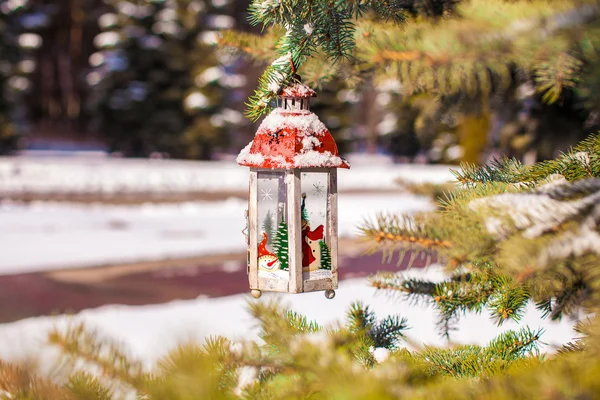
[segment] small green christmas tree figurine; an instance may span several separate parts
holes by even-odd
[[[270,210],[269,210],[266,215],[262,225],[263,233],[264,231],[267,235],[267,243],[268,245],[272,245],[274,240],[273,235],[273,227],[274,223],[273,219],[273,215]]]
[[[327,245],[324,240],[319,242],[320,246],[321,268],[327,270],[331,270],[331,257],[329,249]]]
[[[273,241],[273,245],[278,258],[280,262],[280,269],[285,270],[289,269],[288,250],[288,228],[282,216],[282,219],[278,227],[275,237]]]

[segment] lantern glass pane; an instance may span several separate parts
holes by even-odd
[[[287,193],[285,181],[285,173],[281,171],[258,171],[257,192],[258,196],[257,213],[258,220],[257,231],[258,276],[264,278],[289,279],[288,249],[289,243],[286,211],[287,207]]]
[[[302,209],[302,237],[303,271],[305,275],[304,279],[319,279],[331,277],[331,256],[329,248],[330,240],[328,236],[328,199],[329,195],[328,190],[328,172],[302,172],[301,177]]]

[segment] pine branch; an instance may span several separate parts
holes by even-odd
[[[365,334],[369,339],[369,343],[376,347],[381,347],[389,349],[396,349],[404,336],[403,331],[408,329],[408,322],[406,318],[402,318],[398,316],[389,316],[378,322],[374,312],[360,302],[353,302],[347,313],[347,326],[350,332],[353,332]]]
[[[59,347],[67,360],[76,361],[82,361],[87,364],[95,366],[100,369],[102,376],[110,380],[124,383],[139,390],[143,389],[141,385],[144,377],[143,368],[140,362],[133,360],[123,352],[118,344],[106,338],[101,337],[98,333],[86,327],[83,323],[70,325],[66,332],[62,332],[56,329],[49,333],[49,342]]]
[[[444,336],[448,336],[458,318],[468,312],[479,313],[487,307],[493,319],[500,325],[508,319],[518,321],[523,316],[530,294],[526,286],[516,284],[509,277],[497,275],[494,267],[489,264],[475,264],[469,273],[458,273],[439,283],[435,283],[416,279],[405,279],[399,274],[378,274],[371,278],[371,284],[378,289],[405,294],[412,301],[425,300],[428,304],[433,304],[440,314],[438,327]]]
[[[277,57],[277,50],[276,46],[278,38],[283,34],[275,29],[269,29],[266,33],[259,35],[244,32],[240,32],[229,30],[221,31],[219,37],[218,46],[223,49],[237,55],[242,55],[259,62],[268,62]]]
[[[460,170],[451,170],[457,181],[467,187],[472,187],[473,185],[492,182],[511,183],[522,183],[521,175],[524,167],[517,159],[511,159],[505,158],[503,159],[493,159],[488,165],[480,166],[473,164],[465,163],[461,163]]]
[[[47,379],[42,378],[33,373],[29,368],[20,368],[14,365],[0,361],[0,398],[5,399],[48,399],[67,400],[71,399],[70,393]]]
[[[73,395],[73,399],[86,400],[110,400],[114,398],[112,391],[108,388],[96,377],[88,373],[80,372],[69,377],[66,387]]]
[[[538,90],[546,93],[545,99],[550,102],[557,100],[564,90],[575,87],[584,56],[579,54],[579,48],[587,39],[579,40],[577,35],[566,35],[565,32],[581,32],[583,27],[596,22],[599,14],[596,4],[553,6],[520,2],[509,5],[503,2],[480,1],[461,4],[458,11],[460,18],[449,18],[441,22],[408,21],[402,31],[389,27],[389,34],[366,37],[360,40],[358,47],[363,49],[359,57],[381,67],[387,76],[399,78],[405,94],[424,92],[446,95],[459,92],[474,96],[480,94],[484,96],[490,92],[505,88],[510,83],[515,67],[532,75],[537,74]],[[503,15],[499,20],[496,15]],[[587,54],[588,58],[596,55]]]
[[[278,348],[284,345],[283,339],[300,334],[320,331],[321,327],[314,321],[309,321],[306,317],[284,309],[276,302],[268,303],[249,303],[251,315],[260,322],[261,330],[260,337],[268,344]]]
[[[296,71],[302,68],[309,57],[320,51],[325,55],[328,63],[338,64],[343,61],[349,61],[354,58],[356,24],[352,20],[365,13],[368,5],[376,4],[380,12],[395,21],[401,21],[401,10],[396,7],[387,7],[384,11],[377,2],[316,0],[305,2],[295,0],[286,2],[254,0],[249,7],[250,20],[254,25],[277,26],[286,30],[277,45],[277,58],[265,71],[259,80],[258,88],[248,102],[247,116],[254,121],[270,110],[270,105],[281,88],[293,81]],[[236,45],[228,41],[230,47],[245,48],[244,41],[249,39],[241,37]]]
[[[461,346],[451,349],[445,349],[427,348],[416,356],[426,361],[435,372],[455,377],[478,377],[493,376],[506,370],[512,363],[530,355],[536,351],[542,330],[532,331],[526,328],[516,331],[507,331],[493,340],[486,347],[474,346]]]
[[[375,13],[386,21],[390,20],[397,24],[405,22],[406,18],[404,11],[408,8],[415,3],[408,2],[404,0],[374,0],[370,2]]]
[[[452,246],[450,242],[439,237],[436,231],[430,229],[426,226],[413,219],[408,217],[383,214],[378,214],[375,221],[365,221],[359,228],[364,236],[372,239],[377,243],[390,243],[401,242],[413,244],[425,248],[443,248]]]
[[[375,347],[380,347],[388,349],[397,349],[400,343],[400,340],[405,338],[404,331],[409,328],[407,318],[396,316],[388,316],[373,326],[369,332],[369,335],[373,341]]]
[[[352,332],[368,330],[372,328],[375,323],[376,319],[375,313],[368,306],[364,306],[362,302],[353,302],[350,307],[346,315],[347,325],[348,329]]]
[[[596,178],[600,177],[600,134],[595,134],[590,136],[568,152],[557,159],[538,163],[523,171],[521,179],[535,182],[539,182],[557,173],[569,181],[574,181],[592,177]]]

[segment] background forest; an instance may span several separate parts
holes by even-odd
[[[446,1],[400,5],[405,15],[419,15],[419,22],[396,25],[384,16],[385,29],[367,18],[356,26],[357,45],[343,50],[339,57],[353,61],[332,64],[318,55],[301,73],[320,92],[315,109],[335,136],[343,151],[390,152],[396,160],[441,163],[484,162],[499,154],[516,157],[528,163],[553,157],[597,129],[594,27],[586,24],[596,18],[591,4],[574,11],[558,5],[533,5],[521,16],[522,6],[464,4]],[[2,38],[1,103],[2,133],[0,151],[91,149],[132,156],[162,156],[199,159],[219,158],[222,153],[234,153],[253,136],[256,127],[243,117],[244,106],[265,63],[270,64],[283,50],[276,46],[279,27],[270,28],[260,40],[249,35],[242,44],[225,33],[221,43],[226,51],[216,51],[217,33],[235,28],[255,35],[261,31],[249,21],[245,2],[189,0],[155,1],[45,0],[6,0],[2,2],[0,33]],[[520,26],[514,21],[529,14],[550,18],[534,26]],[[487,34],[491,38],[483,52],[468,37]],[[361,2],[352,3],[352,13],[361,13]],[[231,48],[236,48],[249,57],[239,57]],[[303,56],[314,54],[312,43]],[[400,31],[405,39],[395,40]]]

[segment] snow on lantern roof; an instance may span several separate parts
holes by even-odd
[[[329,168],[350,168],[349,163],[339,156],[337,146],[330,132],[314,113],[307,110],[297,110],[293,111],[277,108],[266,117],[259,127],[254,139],[241,151],[236,160],[239,165],[251,167],[273,169],[314,168],[324,167]]]
[[[318,97],[315,91],[306,85],[300,82],[297,82],[293,84],[284,88],[280,91],[278,95],[282,97],[295,98],[303,98]]]

